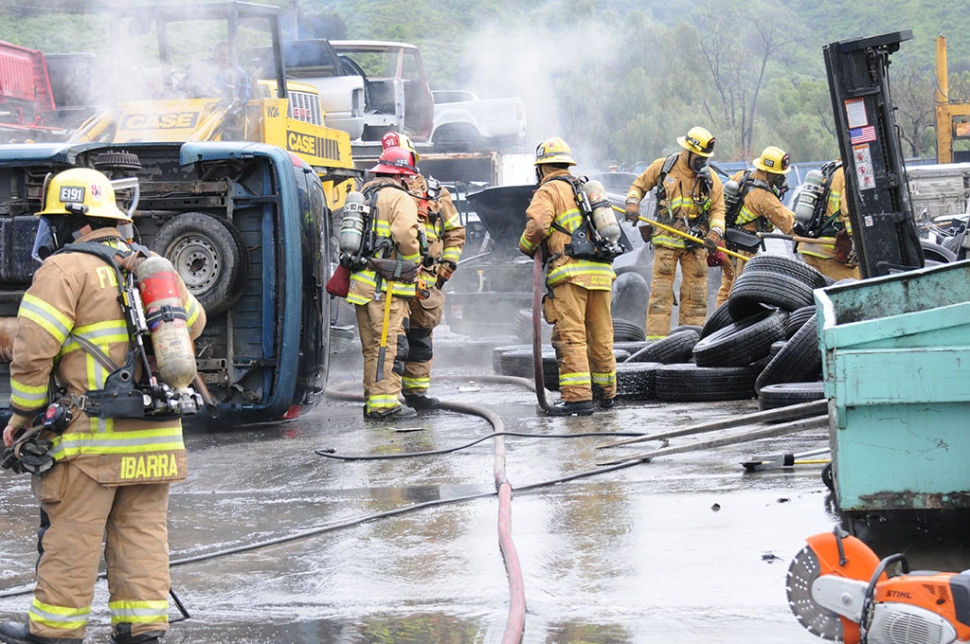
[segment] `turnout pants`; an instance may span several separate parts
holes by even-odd
[[[654,252],[651,289],[646,320],[646,334],[648,339],[666,337],[670,333],[673,302],[673,285],[678,263],[681,267],[682,279],[680,291],[680,325],[703,326],[707,315],[707,251],[702,248],[692,249],[680,249],[663,246],[656,246]]]
[[[408,342],[408,351],[402,377],[403,393],[407,395],[423,394],[429,389],[433,358],[433,330],[440,322],[443,315],[444,295],[438,288],[432,288],[430,297],[426,299],[412,298],[409,305],[409,325],[406,335]]]
[[[858,265],[852,266],[844,264],[833,258],[823,258],[812,255],[801,254],[806,263],[833,280],[838,281],[844,279],[861,279],[861,271]]]
[[[110,611],[113,630],[121,623],[130,623],[132,635],[168,630],[169,557],[167,522],[169,482],[115,487],[103,486],[69,462],[56,463],[45,475],[32,477],[33,490],[49,520],[49,527],[41,531],[35,593],[29,612],[29,631],[38,637],[83,639],[91,608],[102,550],[106,561]]]
[[[722,275],[721,285],[717,294],[716,307],[721,306],[728,298],[733,284],[742,271],[746,262],[735,257],[727,256],[727,261],[729,265],[721,267]],[[756,255],[739,249],[734,251],[741,255],[750,258]]]
[[[597,392],[597,397],[614,398],[616,393],[616,363],[613,351],[613,333],[611,313],[611,292],[607,290],[592,290],[570,283],[565,283],[553,287],[551,302],[553,314],[555,318],[551,341],[557,356],[561,397],[564,402],[588,401],[593,399],[593,387]]]
[[[405,335],[408,324],[408,302],[406,298],[392,297],[385,292],[380,301],[372,300],[362,305],[355,305],[363,360],[363,380],[365,403],[365,413],[386,411],[398,407],[402,384],[401,375],[404,370],[404,359],[408,352],[408,342]],[[379,357],[386,297],[391,297],[384,362],[379,366]],[[378,368],[383,374],[382,380],[377,380]]]

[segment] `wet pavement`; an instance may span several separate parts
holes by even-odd
[[[341,462],[316,455],[313,450],[324,447],[343,455],[392,454],[450,448],[473,441],[493,431],[485,420],[444,410],[389,424],[364,422],[359,402],[329,399],[305,417],[288,423],[221,433],[187,432],[189,480],[172,488],[170,519],[173,589],[192,617],[173,626],[165,642],[303,643],[320,642],[500,643],[509,613],[509,584],[498,543],[492,440],[450,454],[394,460]],[[800,453],[827,445],[827,432],[817,431],[673,456],[512,495],[512,535],[523,570],[527,610],[523,643],[737,643],[818,642],[789,613],[785,592],[787,565],[809,535],[832,529],[840,520],[820,476],[820,463],[748,473],[739,464],[761,454]],[[492,373],[488,359],[441,365],[435,372],[457,377],[433,382],[432,393],[445,400],[489,408],[502,416],[506,431],[546,434],[661,431],[757,410],[757,401],[714,403],[626,403],[586,418],[546,418],[536,414],[535,393],[520,385],[477,381],[475,375]],[[506,436],[506,473],[514,489],[596,469],[596,461],[648,451],[660,446],[650,442],[597,451],[609,437],[541,438]],[[0,591],[29,587],[33,577],[37,513],[27,477],[4,474],[0,480]],[[904,550],[913,568],[966,569],[970,560],[961,536],[904,521],[890,526],[876,548],[880,557]],[[108,641],[106,582],[99,580],[86,643]],[[353,352],[335,357],[330,387],[333,392],[358,378]],[[31,595],[0,598],[0,619],[23,619]],[[376,514],[427,502],[479,495],[487,496],[376,518]],[[706,438],[701,436],[673,440],[672,446]]]

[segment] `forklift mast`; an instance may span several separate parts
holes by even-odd
[[[912,39],[912,32],[908,30],[873,37],[834,42],[823,49],[841,157],[845,171],[846,185],[842,203],[848,208],[857,256],[863,279],[924,267],[924,258],[913,213],[888,78],[889,55],[898,50],[901,42]]]

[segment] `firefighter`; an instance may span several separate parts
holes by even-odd
[[[432,178],[426,178],[419,173],[404,179],[418,206],[419,229],[424,233],[425,244],[421,247],[422,258],[417,280],[415,298],[410,301],[407,337],[409,350],[402,375],[403,394],[406,404],[418,410],[437,409],[440,400],[428,396],[433,358],[433,330],[442,320],[445,297],[442,289],[457,267],[465,240],[465,230],[449,191]],[[391,131],[382,136],[383,149],[398,146],[412,153],[412,163],[416,167],[419,156],[408,136]]]
[[[764,149],[761,156],[753,160],[754,170],[740,171],[731,177],[738,190],[736,202],[727,206],[726,222],[728,227],[735,227],[752,233],[772,231],[777,228],[787,235],[791,235],[795,224],[794,213],[781,203],[781,198],[786,190],[787,175],[790,171],[790,157],[781,148],[770,146]],[[716,305],[720,306],[728,298],[733,282],[743,269],[744,260],[726,256],[723,252],[716,251],[709,254],[709,265],[722,265],[722,282],[718,292]],[[732,248],[732,250],[747,257],[753,257],[754,253]]]
[[[119,272],[100,257],[82,252],[67,252],[84,242],[95,242],[123,253],[132,249],[116,227],[133,221],[117,207],[111,182],[99,171],[77,167],[57,174],[48,185],[36,248],[44,259],[21,303],[10,371],[12,415],[2,435],[8,449],[21,429],[30,427],[41,410],[71,411],[61,417],[60,433],[46,432],[54,465],[33,477],[32,486],[41,506],[36,587],[27,623],[6,622],[0,625],[0,641],[11,643],[38,642],[82,642],[90,614],[102,548],[107,568],[113,644],[157,643],[168,629],[169,555],[166,524],[170,483],[186,478],[186,460],[180,416],[105,417],[79,401],[103,388],[110,371],[85,345],[92,346],[117,365],[124,365],[133,345],[125,311],[120,303]],[[198,337],[206,322],[205,312],[178,277],[174,282],[191,337]]]
[[[827,180],[826,192],[823,196],[826,200],[825,212],[821,224],[820,230],[804,232],[806,236],[818,238],[818,243],[798,242],[797,249],[805,262],[833,280],[838,281],[845,279],[861,279],[861,272],[855,252],[847,201],[843,197],[845,186],[844,168],[840,162],[834,162]]]
[[[724,215],[725,210],[721,180],[709,170],[708,162],[713,153],[715,138],[704,127],[694,127],[676,141],[684,150],[669,156],[656,159],[631,185],[626,197],[626,220],[638,222],[640,200],[652,189],[657,189],[657,210],[655,218],[658,222],[705,240],[701,245],[658,227],[642,226],[639,233],[654,246],[653,274],[646,321],[647,339],[659,339],[670,333],[673,302],[673,283],[678,263],[681,267],[682,279],[680,294],[680,325],[703,326],[707,313],[707,253],[720,245],[725,230]]]
[[[364,418],[372,420],[413,417],[416,413],[414,408],[400,403],[405,360],[408,355],[409,299],[416,295],[416,282],[376,270],[372,264],[354,271],[351,275],[347,301],[355,306],[364,364]],[[382,152],[377,165],[369,170],[376,176],[361,189],[371,206],[373,247],[366,249],[367,256],[416,263],[420,260],[418,212],[415,201],[408,191],[405,179],[417,175],[411,152],[399,147],[389,147]]]
[[[569,146],[560,137],[552,137],[537,146],[535,164],[538,187],[526,212],[527,222],[519,241],[519,250],[532,257],[541,244],[545,244],[547,294],[543,299],[543,316],[553,326],[552,343],[557,355],[561,402],[546,410],[551,416],[590,415],[594,412],[594,398],[603,409],[612,409],[616,390],[616,363],[613,351],[613,331],[611,313],[611,288],[616,276],[609,260],[598,260],[573,256],[572,233],[584,225],[584,216],[577,202],[578,187],[568,168],[575,165]]]

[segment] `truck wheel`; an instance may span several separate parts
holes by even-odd
[[[174,217],[160,228],[151,246],[154,251],[170,260],[190,291],[198,300],[208,315],[223,313],[236,303],[242,295],[249,275],[249,254],[241,234],[237,228],[226,220],[205,213],[189,212]]]

